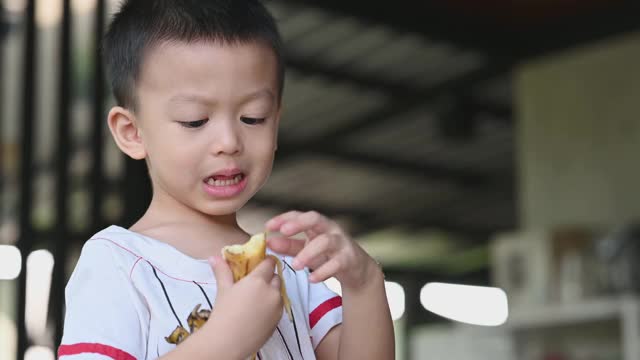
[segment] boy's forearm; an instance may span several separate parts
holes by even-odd
[[[224,332],[218,331],[212,326],[205,326],[210,324],[206,324],[202,328],[191,335],[173,350],[165,354],[158,359],[163,360],[181,360],[185,359],[194,360],[218,360],[216,359],[242,360],[242,356],[234,352],[233,346],[229,346],[234,342],[221,336]]]
[[[343,288],[343,322],[341,328],[339,354],[339,359],[382,359],[386,360],[395,358],[394,335],[393,322],[391,318],[384,285],[384,275],[381,269],[377,268],[374,276],[364,288],[354,292]]]

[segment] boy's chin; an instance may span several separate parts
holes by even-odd
[[[208,215],[213,216],[225,216],[234,214],[240,210],[244,206],[246,202],[236,201],[231,201],[226,204],[212,204],[199,209],[200,211]]]

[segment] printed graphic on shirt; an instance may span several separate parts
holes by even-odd
[[[177,345],[184,341],[188,336],[203,326],[208,319],[210,315],[211,311],[205,309],[199,310],[202,304],[198,304],[192,311],[189,315],[187,319],[188,327],[189,325],[190,332],[185,329],[182,325],[178,325],[174,331],[168,336],[164,338],[168,343]]]

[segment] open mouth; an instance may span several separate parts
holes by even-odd
[[[210,177],[204,180],[204,182],[211,186],[216,186],[220,187],[229,186],[235,185],[241,182],[244,178],[244,174],[240,173],[232,176],[228,176],[218,175]]]

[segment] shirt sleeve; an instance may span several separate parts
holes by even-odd
[[[308,289],[308,300],[307,309],[309,318],[310,336],[315,350],[326,334],[334,327],[342,323],[342,300],[341,296],[329,289],[323,282],[317,283],[310,283],[308,280],[309,273],[307,269],[299,272],[300,281],[305,282]]]
[[[80,257],[65,289],[65,302],[66,308],[62,341],[57,353],[61,360],[79,360],[108,359],[123,360],[144,359],[146,355],[146,348],[148,333],[149,313],[141,295],[134,286],[129,276],[128,262],[118,258],[108,243],[98,240],[90,240],[84,245]]]

